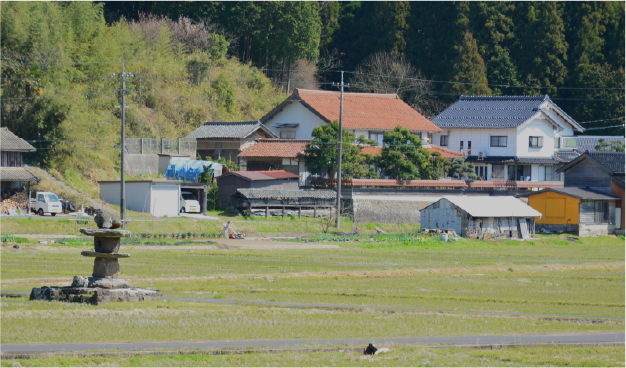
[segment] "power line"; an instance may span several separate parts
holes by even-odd
[[[596,130],[612,128],[620,127],[624,127],[624,124],[620,125],[619,125],[604,127],[588,128],[585,130]]]
[[[585,124],[597,122],[609,121],[616,120],[624,119],[624,117],[619,117],[615,118],[604,119],[589,121],[583,122],[579,122],[579,124]]]

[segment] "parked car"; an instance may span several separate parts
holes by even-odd
[[[182,213],[188,212],[189,213],[200,213],[200,205],[196,197],[192,192],[188,191],[181,191],[180,204],[179,212]]]
[[[31,201],[31,209],[41,216],[44,216],[45,213],[50,213],[53,217],[58,213],[62,213],[63,211],[62,204],[56,194],[49,192],[38,192],[33,204]]]

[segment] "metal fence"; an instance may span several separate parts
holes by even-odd
[[[125,138],[125,148],[127,153],[132,154],[157,154],[161,153],[166,154],[190,154],[195,155],[197,147],[197,143],[196,139],[190,138]]]

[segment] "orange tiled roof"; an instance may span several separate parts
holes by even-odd
[[[239,154],[238,157],[274,157],[295,158],[300,156],[303,152],[310,140],[277,139],[260,139],[257,143]]]
[[[466,156],[465,153],[451,150],[443,147],[431,144],[430,143],[430,147],[424,147],[426,148],[431,152],[437,152],[441,153],[441,156],[447,158],[462,158]]]
[[[343,129],[360,129],[389,131],[400,125],[411,131],[437,132],[442,130],[408,105],[395,94],[353,93],[344,93]],[[296,89],[291,97],[269,113],[260,120],[264,123],[284,108],[285,104],[295,101],[299,101],[326,122],[331,122],[339,119],[340,99],[340,92]]]
[[[447,158],[461,158],[465,157],[465,153],[451,150],[438,146],[432,144],[428,146],[423,146],[430,152],[437,152],[441,153],[442,157]],[[364,147],[360,152],[373,155],[380,155],[381,153],[382,147],[378,146],[372,147]]]

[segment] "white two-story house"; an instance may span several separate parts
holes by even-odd
[[[379,146],[382,146],[384,133],[393,130],[396,126],[400,125],[406,128],[412,133],[425,140],[429,134],[442,130],[408,105],[395,94],[353,93],[344,93],[343,121],[342,125],[344,129],[355,133],[356,138],[362,136],[377,141]],[[285,139],[312,139],[312,129],[339,119],[340,111],[340,92],[296,89],[292,95],[262,118],[261,122],[280,138]]]
[[[546,96],[463,96],[431,121],[443,130],[434,134],[433,143],[452,150],[465,152],[467,156],[466,160],[473,163],[480,178],[484,180],[519,180],[550,181],[563,180],[562,176],[555,171],[563,165],[578,156],[574,147],[567,147],[567,137],[574,137],[574,132],[584,132],[583,128]]]

